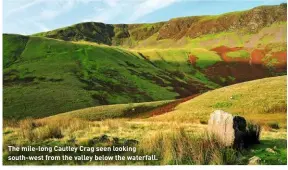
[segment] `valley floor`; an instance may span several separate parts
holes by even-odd
[[[203,153],[205,151],[192,151],[203,155],[196,159],[195,155],[186,155],[189,149],[194,149],[190,146],[185,144],[186,136],[191,142],[191,144],[196,145],[195,139],[201,138],[205,138],[207,126],[206,124],[184,123],[172,122],[149,121],[141,119],[110,119],[102,121],[96,121],[90,122],[78,119],[68,119],[63,122],[55,120],[48,122],[34,121],[35,129],[20,129],[16,127],[8,127],[4,128],[4,164],[75,164],[137,164],[199,164],[248,164],[251,157],[256,156],[261,159],[261,164],[287,164],[286,158],[287,156],[287,136],[286,129],[264,129],[261,133],[260,144],[255,145],[236,153],[229,154],[225,156],[226,151],[223,153],[216,153],[210,146],[206,146],[211,149],[206,151],[214,158],[211,158]],[[137,147],[137,155],[151,155],[155,154],[160,159],[157,161],[138,161],[134,162],[108,161],[79,161],[70,161],[66,162],[60,161],[27,161],[23,162],[11,161],[7,161],[8,154],[11,155],[6,148],[9,146],[71,146],[115,146],[126,145],[127,141],[137,141],[137,143],[132,143],[128,145]],[[50,130],[53,126],[61,129],[61,137],[57,136],[57,130]],[[29,128],[29,120],[21,123],[22,128]],[[107,140],[95,142],[99,139],[106,137]],[[274,153],[267,151],[268,147],[272,149]],[[26,156],[35,154],[26,152]],[[68,155],[78,155],[80,154],[74,153]],[[194,161],[187,161],[190,157]],[[117,153],[109,153],[113,155]]]
[[[124,104],[93,107],[60,114],[40,119],[29,118],[18,121],[4,120],[3,147],[4,155],[3,160],[5,165],[17,164],[66,165],[89,165],[93,164],[100,165],[149,165],[186,164],[190,165],[197,164],[251,164],[250,158],[256,159],[258,164],[287,164],[287,126],[286,75],[277,77],[268,78],[232,85],[180,100],[170,100],[154,102]],[[207,125],[210,114],[217,109],[221,109],[233,114],[245,117],[248,123],[259,124],[262,129],[260,136],[260,143],[241,150],[237,150],[225,146],[215,138],[207,135]],[[8,152],[8,146],[59,146],[112,147],[116,146],[135,147],[137,152],[101,152],[97,153],[85,152],[33,152]],[[27,157],[32,156],[39,156],[43,155],[54,156],[66,154],[70,156],[79,156],[83,155],[92,156],[143,156],[148,155],[158,160],[130,161],[83,161],[76,160],[66,161],[60,160],[54,161],[50,160],[34,161],[9,161],[10,156],[23,155]]]

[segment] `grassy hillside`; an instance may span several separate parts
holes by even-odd
[[[14,62],[18,60],[21,55],[21,54],[25,48],[27,42],[29,38],[25,36],[15,35],[10,35],[8,36],[3,36],[3,57],[3,67],[6,68],[13,64]]]
[[[94,42],[99,44],[114,45],[120,45],[133,46],[135,42],[145,39],[149,37],[158,32],[161,27],[164,23],[163,22],[150,24],[129,24],[131,25],[123,24],[114,24],[116,25],[100,23],[92,22],[85,22],[87,23],[82,23],[46,32],[38,33],[34,35],[37,36],[46,37],[50,38],[59,39],[67,41],[85,41]]]
[[[172,65],[167,65],[160,67],[147,60],[141,55],[136,52],[130,52],[124,49],[82,44],[78,44],[56,40],[37,37],[24,37],[27,42],[17,41],[23,36],[8,35],[4,35],[4,60],[8,66],[3,70],[4,74],[4,118],[21,118],[29,116],[36,117],[44,117],[50,115],[82,108],[100,105],[138,102],[173,99],[181,97],[185,97],[214,87],[218,85],[202,77],[198,78],[180,71],[178,72],[173,65],[181,64],[189,66],[189,63],[183,63],[176,61],[171,61]],[[196,69],[192,67],[186,67],[186,72],[192,72]],[[165,61],[159,61],[160,66],[164,62]]]
[[[287,113],[286,115],[287,107],[287,76],[278,76],[280,77],[266,78],[233,85],[221,88],[207,92],[195,98],[181,104],[176,107],[174,111],[159,116],[151,119],[166,121],[184,121],[189,122],[194,121],[200,121],[207,122],[210,115],[214,110],[220,109],[236,115],[241,115],[250,120],[263,124],[275,123],[280,124],[281,128],[286,128]]]

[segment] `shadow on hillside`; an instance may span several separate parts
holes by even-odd
[[[227,85],[258,79],[286,74],[286,70],[287,66],[279,68],[266,67],[260,64],[253,64],[242,62],[228,62],[220,61],[222,62],[217,62],[217,63],[204,69],[204,73],[208,76],[207,77],[216,83],[226,86]]]

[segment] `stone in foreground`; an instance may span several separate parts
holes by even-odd
[[[246,121],[243,117],[237,116],[232,116],[232,114],[225,112],[221,110],[217,110],[212,113],[208,122],[208,130],[209,134],[213,134],[216,137],[226,146],[232,146],[236,148],[243,148],[244,146],[244,140],[246,132]]]
[[[261,158],[257,157],[258,156],[254,156],[250,158],[249,161],[248,165],[259,165],[261,161]]]
[[[265,151],[271,153],[276,154],[276,153],[273,149],[269,148],[266,148]]]

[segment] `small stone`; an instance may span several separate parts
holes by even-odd
[[[275,146],[272,148],[275,150],[278,148]]]
[[[261,161],[261,158],[257,157],[258,156],[254,156],[250,158],[249,161],[248,165],[259,165]]]
[[[266,151],[270,153],[276,154],[276,153],[273,149],[269,148],[266,148]]]

